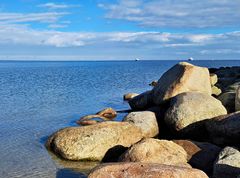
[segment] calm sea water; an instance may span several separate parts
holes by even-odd
[[[153,80],[156,80],[170,67],[179,61],[122,61],[120,62],[0,62],[0,153],[1,157],[0,166],[0,177],[55,177],[59,178],[68,177],[78,177],[96,163],[87,163],[64,161],[47,152],[44,146],[44,142],[48,136],[57,130],[64,127],[77,125],[74,123],[80,116],[94,113],[106,107],[112,107],[118,110],[128,109],[128,105],[122,101],[122,95],[128,92],[135,92],[139,93],[152,88],[147,85]],[[191,61],[195,64],[208,67],[235,66],[240,65],[240,61]],[[117,119],[121,120],[124,115],[120,115]]]

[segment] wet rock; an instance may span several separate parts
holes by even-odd
[[[153,88],[153,100],[155,104],[160,104],[169,99],[181,93],[186,92],[193,91],[197,91],[205,93],[209,95],[211,95],[212,91],[211,90],[210,77],[209,72],[207,68],[195,66],[191,64],[184,62],[183,62],[174,66],[161,76],[156,87]]]
[[[108,121],[112,120],[117,116],[117,112],[114,109],[110,108],[106,108],[101,111],[100,111],[93,115],[89,115],[81,117],[77,122],[76,120],[76,123],[83,126],[96,124],[96,123],[104,121]],[[96,118],[100,119],[100,121],[98,120],[92,120]]]
[[[170,106],[165,115],[164,121],[174,130],[178,131],[184,128],[193,123],[207,119],[210,119],[216,116],[223,115],[221,114],[226,114],[227,112],[223,105],[222,105],[220,101],[211,96],[210,95],[198,92],[186,92],[178,95],[172,99],[171,98]]]
[[[230,147],[225,147],[220,153],[214,165],[214,172],[213,177],[216,178],[224,177],[225,178],[236,178],[240,173],[240,152],[236,148]]]
[[[130,148],[120,157],[120,161],[129,162],[137,162],[152,163],[156,163],[170,165],[183,165],[188,162],[187,161],[187,154],[185,150],[182,147],[171,141],[154,139],[153,138],[150,138],[142,140],[141,141],[135,144]]]
[[[128,147],[142,139],[142,134],[141,130],[137,127],[129,123],[125,122],[114,122],[110,121],[108,122],[104,122],[93,125],[81,127],[70,127],[62,129],[53,134],[48,140],[46,144],[47,147],[59,155],[63,158],[70,160],[85,160],[98,161],[102,160],[108,150],[114,147],[119,146]]]
[[[240,112],[235,112],[235,113],[224,115],[213,118],[207,122],[205,123],[208,134],[212,142],[219,145],[240,145],[239,141],[240,139]]]
[[[183,147],[187,153],[187,157],[188,163],[193,167],[202,170],[207,173],[211,175],[212,174],[214,161],[215,161],[218,155],[221,150],[221,148],[217,146],[210,143],[204,142],[199,142],[187,140],[173,140],[173,142]]]
[[[148,92],[145,92],[131,99],[129,102],[130,107],[134,110],[146,110],[148,108],[153,106],[154,105],[153,102],[152,92],[150,91],[146,91]]]
[[[124,101],[128,101],[135,97],[139,95],[140,94],[134,93],[128,93],[123,96]]]
[[[103,164],[97,167],[91,171],[88,177],[91,178],[138,178],[143,177],[150,178],[187,178],[206,178],[208,177],[205,173],[201,171],[196,169],[188,168],[177,166],[170,166],[161,164],[145,163],[136,163],[131,162],[133,163],[115,163]]]
[[[132,112],[127,115],[123,120],[123,121],[128,122],[138,127],[142,130],[143,136],[143,137],[147,138],[151,137],[155,137],[159,132],[157,119],[155,113],[150,111],[140,111],[138,112]]]

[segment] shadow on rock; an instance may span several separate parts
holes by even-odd
[[[102,158],[102,162],[117,162],[120,156],[126,151],[127,151],[128,148],[121,145],[116,145],[118,146],[115,146],[109,149],[106,153],[103,159]]]

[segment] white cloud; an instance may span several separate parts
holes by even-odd
[[[204,0],[200,1],[190,0],[150,0],[146,1],[142,0],[120,0],[116,3],[111,3],[99,4],[99,7],[106,9],[107,11],[106,17],[113,19],[121,19],[136,22],[141,26],[156,27],[176,27],[181,28],[192,27],[196,28],[217,27],[239,27],[240,12],[239,10],[240,4],[240,0],[236,0],[232,1],[228,0]]]
[[[54,2],[48,2],[50,3],[41,4],[37,6],[40,7],[51,9],[53,10],[60,9],[64,9],[76,7],[79,7],[79,5],[75,5],[65,4],[61,3],[63,4],[52,3]]]
[[[0,25],[0,56],[20,56],[24,54],[31,56],[45,56],[48,54],[55,56],[85,56],[84,60],[91,59],[97,59],[101,58],[112,59],[126,59],[138,57],[148,59],[184,59],[190,56],[199,59],[207,59],[212,58],[219,59],[226,58],[230,59],[239,56],[240,46],[240,32],[233,32],[218,34],[181,34],[153,32],[93,32],[89,33],[85,32],[62,32],[54,30],[35,30],[23,25]]]
[[[65,12],[54,12],[36,13],[25,13],[27,14],[21,13],[1,13],[0,11],[0,24],[4,24],[25,23],[32,22],[49,23],[54,23],[58,21],[59,19],[60,18],[65,15],[69,13]]]

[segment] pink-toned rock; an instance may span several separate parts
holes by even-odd
[[[135,144],[130,148],[121,156],[120,161],[129,162],[137,162],[152,163],[156,163],[170,165],[179,165],[187,163],[187,154],[185,150],[182,147],[175,143],[171,141],[154,139],[152,138],[147,138],[149,139],[144,139],[139,142]]]
[[[103,164],[99,166],[98,166],[90,172],[88,178],[208,178],[208,177],[205,173],[200,170],[196,169],[182,167],[176,166],[170,166],[161,164],[141,163],[111,163],[107,164]]]

